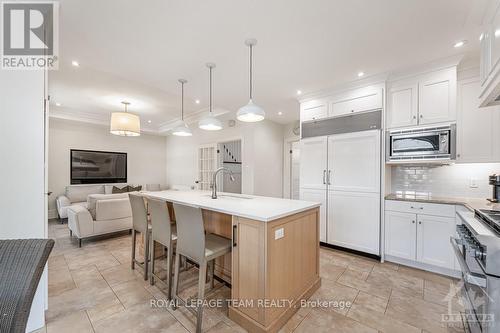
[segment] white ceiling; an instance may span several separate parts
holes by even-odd
[[[357,79],[357,73],[362,70],[369,76],[461,53],[476,54],[479,50],[478,35],[487,0],[274,0],[215,0],[211,1],[173,0],[126,1],[122,0],[60,0],[60,70],[50,72],[49,87],[53,104],[50,110],[57,116],[100,123],[108,121],[110,112],[121,109],[120,101],[124,99],[132,102],[130,110],[141,115],[144,127],[156,131],[177,120],[180,112],[180,90],[177,78],[185,78],[190,82],[185,86],[186,112],[193,114],[208,106],[208,71],[205,62],[214,62],[218,65],[214,72],[214,101],[219,113],[233,112],[248,102],[248,50],[243,43],[246,37],[254,37],[259,40],[254,53],[254,101],[265,109],[269,119],[283,124],[298,119],[297,88],[305,93],[319,90]],[[452,44],[463,38],[469,41],[462,49],[455,49]],[[71,66],[71,60],[79,60],[80,68]],[[202,100],[199,105],[194,103],[195,98]]]

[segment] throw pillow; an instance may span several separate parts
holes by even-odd
[[[129,185],[128,188],[130,193],[131,192],[140,191],[142,190],[142,186],[140,185],[139,185],[135,187]]]
[[[129,186],[127,185],[122,188],[121,189],[115,186],[113,186],[112,190],[112,194],[121,193],[125,193],[129,192]]]

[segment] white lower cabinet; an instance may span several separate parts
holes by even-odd
[[[419,262],[436,266],[452,269],[454,268],[454,254],[450,242],[450,236],[454,235],[455,231],[455,218],[423,215],[418,215],[417,220],[417,247],[416,260]]]
[[[423,204],[393,201],[386,201],[385,220],[385,255],[417,263],[446,269],[453,270],[455,265],[454,253],[450,243],[450,237],[455,235],[456,222],[455,217],[455,206],[451,205],[431,204]],[[431,212],[436,215],[423,214],[427,212]]]
[[[320,211],[320,242],[327,242],[327,214],[326,216],[327,204],[326,191],[324,190],[300,188],[300,200],[310,201],[315,202],[321,202]]]
[[[416,214],[406,213],[400,212],[386,211],[385,216],[385,254],[414,261],[416,257]]]

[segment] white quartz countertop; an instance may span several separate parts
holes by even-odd
[[[211,199],[211,192],[205,191],[183,191],[165,190],[167,191],[149,192],[141,192],[144,196],[154,198],[161,199],[169,202],[190,205],[204,209],[260,221],[266,222],[318,207],[322,204],[318,202],[314,202],[259,196],[241,194],[225,193],[218,192],[218,199]]]

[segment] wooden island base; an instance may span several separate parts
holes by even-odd
[[[209,232],[232,239],[232,252],[216,261],[215,271],[216,275],[231,284],[232,303],[229,307],[229,318],[250,332],[277,332],[293,315],[300,307],[301,301],[309,298],[321,285],[319,274],[319,208],[313,208],[308,210],[266,222],[234,216],[204,209],[203,214],[205,229]],[[175,220],[173,214],[170,219]]]

